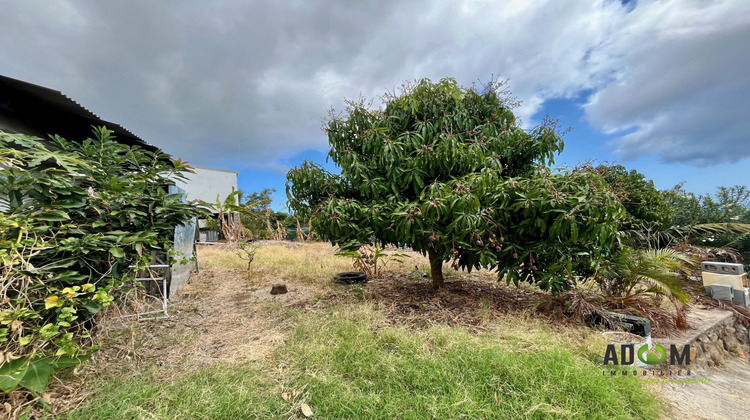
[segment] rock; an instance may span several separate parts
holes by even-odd
[[[715,343],[706,343],[704,346],[704,354],[701,359],[705,361],[706,366],[710,367],[717,366],[721,367],[725,365],[725,360],[724,353],[723,344],[720,346]]]
[[[696,361],[703,353],[703,351],[699,343],[696,343],[690,346],[690,360],[692,361]]]
[[[749,340],[748,339],[748,332],[747,328],[741,325],[736,325],[735,328],[737,340],[743,344],[747,344]]]
[[[712,331],[707,334],[708,340],[712,342],[716,342],[718,338],[718,334],[716,332]]]
[[[728,335],[724,337],[724,348],[729,352],[735,355],[740,355],[744,354],[743,347],[740,342],[736,339],[734,335]]]
[[[286,294],[288,291],[287,286],[284,284],[277,284],[272,286],[270,293],[272,295]]]
[[[712,359],[711,359],[715,364],[715,365],[719,367],[723,367],[726,365],[725,358],[722,352],[716,351],[718,352],[713,353],[712,355]]]

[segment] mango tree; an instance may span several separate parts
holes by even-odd
[[[500,279],[537,283],[542,289],[560,292],[596,271],[608,255],[624,211],[600,175],[589,172],[552,171],[548,166],[563,148],[563,142],[554,122],[548,119],[532,130],[524,130],[512,112],[512,101],[502,83],[491,83],[479,89],[461,87],[451,78],[435,83],[425,79],[404,87],[401,94],[384,96],[384,109],[371,109],[363,102],[349,102],[344,115],[332,114],[325,127],[330,146],[329,156],[340,168],[340,174],[329,173],[320,166],[308,161],[288,172],[287,191],[290,208],[301,218],[311,217],[313,228],[322,238],[346,249],[355,249],[364,244],[408,246],[429,257],[433,286],[440,289],[444,282],[442,262],[451,262],[454,268],[496,270]]]

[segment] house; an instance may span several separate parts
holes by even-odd
[[[88,138],[92,135],[92,126],[104,126],[113,131],[117,141],[131,146],[136,145],[148,150],[157,151],[157,147],[149,144],[139,137],[118,124],[102,119],[98,116],[59,91],[0,75],[0,130],[7,132],[24,134],[36,136],[45,139],[51,134],[56,134],[72,141]]]
[[[187,174],[187,180],[176,180],[177,187],[185,191],[188,199],[193,200],[200,200],[209,204],[223,203],[228,196],[237,189],[237,180],[238,172],[230,170],[214,168],[192,165],[195,172],[194,174]],[[202,219],[198,221],[199,231],[198,241],[203,242],[214,242],[220,239],[221,234],[218,228],[212,226],[205,220]]]
[[[214,205],[218,200],[222,202],[235,190],[237,190],[237,177],[239,173],[237,171],[215,168],[194,165],[190,165],[194,168],[194,174],[187,174],[187,181],[177,180],[176,185],[180,188],[186,191],[188,199],[193,200],[200,200]]]

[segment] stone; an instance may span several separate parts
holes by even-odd
[[[707,334],[708,340],[712,342],[716,342],[718,338],[718,334],[716,332],[712,331]]]
[[[748,337],[748,332],[747,328],[742,325],[739,324],[735,326],[736,336],[738,340],[739,341],[743,344],[748,344],[748,341],[750,341]]]
[[[723,350],[717,350],[711,354],[711,360],[717,365],[715,366],[724,367],[726,363]]]
[[[743,347],[740,342],[736,339],[734,335],[728,335],[724,337],[724,348],[729,352],[735,355],[740,355],[744,354]]]
[[[703,354],[703,350],[701,346],[699,345],[691,345],[690,349],[691,355],[691,360],[696,360]]]
[[[287,286],[284,284],[277,284],[272,286],[270,293],[272,295],[286,294],[288,291]]]
[[[721,367],[725,365],[725,361],[723,345],[721,347],[715,343],[705,343],[704,357],[701,359],[705,360],[705,364],[710,367],[717,366]]]

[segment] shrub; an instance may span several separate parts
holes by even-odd
[[[677,275],[679,273],[689,273],[696,264],[694,260],[688,256],[672,249],[654,249],[638,250],[625,246],[618,250],[613,256],[612,262],[605,269],[600,272],[599,281],[603,291],[610,295],[624,298],[642,293],[659,294],[686,304],[689,297],[682,287]]]
[[[182,201],[181,194],[169,194],[166,187],[190,168],[186,164],[159,151],[153,152],[113,141],[110,131],[103,127],[95,129],[95,138],[73,143],[54,135],[47,141],[29,136],[0,132],[0,198],[4,197],[5,212],[0,214],[0,299],[2,303],[0,314],[0,391],[9,392],[19,386],[35,392],[42,392],[56,369],[74,365],[94,351],[89,333],[94,315],[118,297],[132,265],[145,265],[150,259],[150,251],[167,253],[171,246],[175,227],[184,224],[200,214],[200,209]]]

